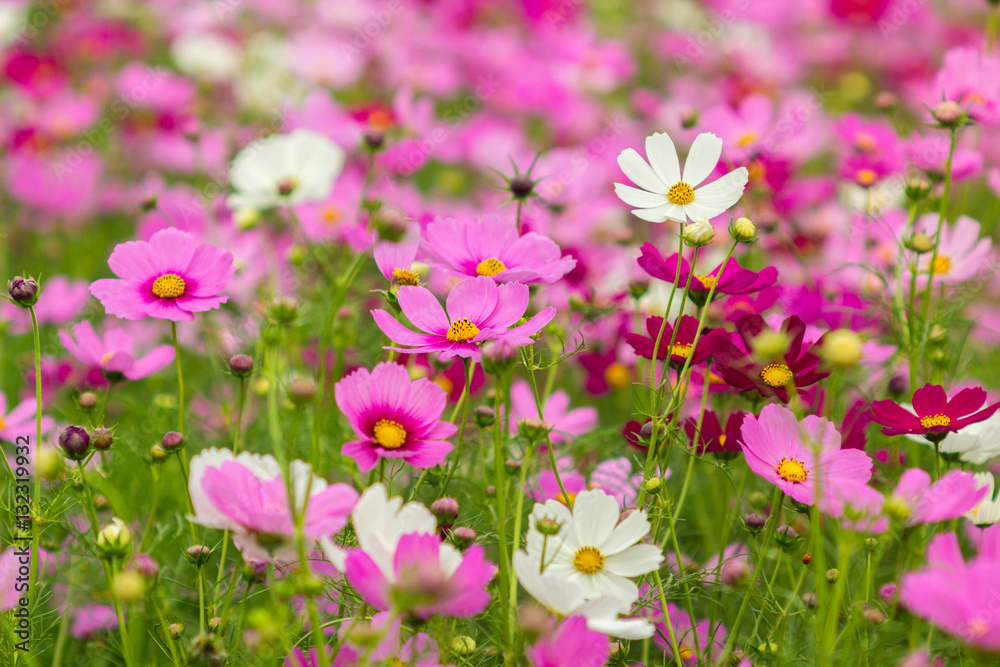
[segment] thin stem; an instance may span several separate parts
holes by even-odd
[[[34,308],[29,307],[32,323],[36,393],[36,438],[34,446],[33,475],[33,487],[31,533],[31,556],[29,574],[29,591],[33,601],[37,600],[37,581],[39,562],[39,554],[41,510],[41,477],[38,473],[37,466],[41,446],[42,426],[42,380],[40,358],[40,339],[38,322]]]

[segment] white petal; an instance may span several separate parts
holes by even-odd
[[[637,510],[633,512],[616,526],[609,538],[599,547],[604,555],[616,554],[639,542],[650,531],[650,525],[645,512]]]
[[[715,168],[720,158],[723,144],[722,140],[712,133],[702,133],[697,136],[690,150],[686,161],[682,180],[692,187],[698,186]]]
[[[648,544],[639,544],[621,552],[607,556],[604,565],[604,570],[612,574],[627,577],[633,577],[655,571],[663,560],[663,554],[657,546]]]
[[[683,209],[678,205],[668,203],[654,208],[640,209],[635,209],[631,211],[634,216],[646,221],[656,223],[661,223],[667,220],[671,220],[677,222],[685,222],[687,218],[685,217]]]
[[[580,545],[587,546],[600,547],[612,533],[618,521],[620,514],[617,502],[602,490],[590,490],[578,494],[573,504],[573,526]]]
[[[648,191],[665,195],[669,189],[669,185],[664,184],[656,175],[653,170],[634,149],[629,148],[622,151],[618,158],[618,164],[627,177],[639,187]]]
[[[583,594],[579,588],[570,584],[563,578],[555,575],[548,570],[543,574],[539,573],[539,563],[537,558],[529,556],[526,552],[520,551],[513,556],[513,565],[519,581],[525,590],[540,603],[551,611],[563,615],[569,614],[583,602]]]
[[[652,168],[661,181],[670,186],[681,180],[681,173],[676,149],[669,135],[665,133],[655,133],[645,139],[646,154]]]
[[[686,214],[695,219],[702,217],[710,219],[730,208],[741,199],[748,180],[748,171],[744,168],[739,168],[710,183],[695,190],[694,201],[684,207]]]
[[[623,599],[633,599],[638,597],[638,588],[634,582],[630,579],[612,574],[605,569],[597,574],[589,577],[592,581],[592,585],[595,587],[597,595],[606,596]]]
[[[615,183],[615,191],[617,195],[622,201],[631,206],[642,208],[653,208],[667,203],[665,195],[649,192],[618,183]]]

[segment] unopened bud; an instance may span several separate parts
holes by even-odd
[[[752,533],[758,533],[763,529],[766,524],[765,518],[759,514],[754,513],[746,516],[744,523],[747,530]]]
[[[316,384],[311,378],[303,377],[299,377],[292,380],[288,387],[288,396],[292,403],[298,407],[304,406],[312,402],[316,395]]]
[[[260,215],[258,211],[254,209],[238,209],[233,214],[233,222],[237,229],[242,230],[247,230],[251,229],[256,225],[260,218]]]
[[[110,590],[113,597],[122,602],[132,602],[139,599],[146,593],[147,585],[145,580],[139,572],[132,570],[125,570],[115,575],[110,584]]]
[[[185,628],[183,624],[179,623],[172,623],[167,627],[168,632],[173,639],[178,639],[183,635]]]
[[[78,399],[78,403],[81,410],[87,413],[91,412],[96,406],[99,398],[92,392],[83,392]]]
[[[756,239],[756,227],[750,219],[745,217],[741,217],[730,223],[729,232],[733,239],[741,243],[750,244]]]
[[[97,541],[97,548],[105,558],[115,558],[123,556],[128,552],[131,543],[132,537],[131,531],[122,519],[115,517],[110,524],[105,525],[98,534]]]
[[[886,617],[884,613],[877,609],[873,608],[868,608],[863,613],[863,618],[869,623],[873,625],[881,625],[886,621]]]
[[[253,372],[254,366],[254,361],[250,356],[243,354],[238,354],[231,357],[229,361],[229,367],[230,371],[235,377],[242,378],[248,377]]]
[[[298,303],[294,298],[286,296],[280,296],[269,305],[268,312],[271,318],[277,322],[283,324],[288,324],[294,321],[298,317],[299,309]]]
[[[545,439],[546,435],[553,428],[540,419],[534,418],[529,418],[518,423],[518,431],[521,436],[533,442]]]
[[[808,608],[812,609],[816,608],[818,601],[816,594],[810,592],[802,595],[803,602]]]
[[[159,444],[154,444],[150,449],[150,455],[152,463],[161,463],[169,457],[169,453]]]
[[[547,536],[556,536],[561,530],[561,524],[556,519],[548,517],[544,517],[536,520],[536,530],[541,534]]]
[[[453,638],[450,647],[452,653],[459,657],[467,657],[472,656],[475,652],[477,645],[473,638],[468,636],[460,636]]]
[[[209,547],[202,545],[192,545],[186,549],[186,555],[191,563],[196,566],[201,566],[208,562],[211,556],[211,550]]]
[[[861,361],[863,353],[861,337],[855,332],[849,329],[840,328],[832,331],[823,336],[822,352],[825,360],[830,364],[837,367],[846,368],[854,366]]]
[[[90,436],[86,429],[79,426],[70,426],[61,432],[58,440],[60,447],[66,457],[74,461],[79,461],[86,458],[90,445]]]
[[[839,571],[835,568],[830,568],[826,573],[826,580],[830,583],[836,582],[839,577]]]
[[[39,296],[39,286],[36,280],[30,277],[17,276],[7,282],[8,294],[15,304],[25,308],[33,307],[37,303]]]
[[[184,444],[184,438],[182,434],[174,430],[163,435],[160,443],[164,451],[168,453],[172,453],[178,451]]]
[[[96,449],[103,451],[110,449],[114,441],[114,435],[111,430],[103,427],[98,427],[90,435],[90,439],[92,446]]]
[[[906,244],[910,249],[919,254],[924,254],[933,250],[934,246],[934,240],[928,235],[924,233],[917,233],[910,237]]]
[[[439,526],[450,526],[457,519],[459,512],[459,505],[456,499],[449,497],[443,497],[436,500],[431,504],[430,509],[436,518]]]
[[[702,247],[711,243],[715,236],[715,232],[714,228],[709,220],[705,218],[699,218],[693,223],[687,226],[684,230],[683,236],[684,240],[689,246],[698,247]]]
[[[777,528],[775,535],[775,540],[781,547],[788,547],[794,544],[798,537],[796,531],[791,526],[783,525]]]
[[[496,419],[496,415],[494,410],[488,406],[478,406],[473,413],[473,420],[476,425],[481,428],[487,428],[494,425]]]
[[[454,545],[461,551],[463,551],[476,542],[477,534],[473,529],[462,526],[451,529],[451,539]]]
[[[663,488],[663,479],[656,477],[654,477],[643,481],[643,488],[647,494],[655,496],[661,492]]]
[[[215,616],[208,620],[208,626],[210,630],[214,631],[218,629],[221,623],[221,617]]]
[[[546,632],[549,628],[550,614],[543,609],[533,604],[526,604],[519,607],[517,611],[519,625],[528,640],[532,642],[539,636]]]
[[[934,118],[942,127],[953,128],[960,126],[963,122],[965,117],[965,111],[956,102],[950,101],[943,101],[939,105],[933,109],[932,114]]]
[[[780,359],[788,349],[790,342],[788,335],[784,331],[765,330],[752,340],[751,345],[755,354],[765,359]]]

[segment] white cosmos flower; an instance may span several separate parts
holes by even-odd
[[[944,454],[958,454],[961,460],[977,465],[981,465],[994,458],[1000,456],[1000,413],[996,413],[989,418],[981,422],[973,423],[956,432],[949,433],[939,445],[939,451]],[[933,447],[932,443],[921,435],[907,435],[910,439]],[[914,412],[911,406],[907,404],[900,405],[908,410]]]
[[[978,526],[985,527],[1000,522],[1000,499],[994,499],[995,483],[994,476],[988,472],[981,472],[974,475],[977,488],[988,488],[987,494],[977,507],[965,514],[965,518]]]
[[[644,220],[658,224],[667,220],[683,223],[688,219],[713,218],[731,207],[741,198],[749,176],[747,168],[741,167],[706,185],[700,185],[712,173],[720,158],[723,141],[713,134],[703,133],[698,135],[692,145],[682,174],[675,146],[667,133],[656,133],[646,138],[645,145],[648,163],[632,148],[625,149],[617,159],[623,172],[638,188],[615,182],[616,194],[628,205],[638,207],[631,213]]]
[[[513,565],[520,584],[534,599],[551,612],[562,617],[581,615],[586,617],[589,630],[625,639],[636,640],[651,637],[655,629],[647,619],[640,618],[622,619],[619,615],[629,613],[635,600],[626,600],[615,597],[601,597],[587,601],[583,588],[549,571],[541,572],[540,553],[533,556],[524,551],[518,551],[513,558]]]
[[[314,131],[300,128],[288,134],[270,136],[252,143],[243,148],[233,161],[230,170],[230,178],[235,192],[227,198],[227,204],[232,210],[245,209],[261,210],[287,203],[294,204],[321,201],[327,198],[343,166],[345,157],[342,149],[324,135]]]
[[[579,586],[588,601],[602,596],[634,601],[638,596],[638,588],[631,578],[656,570],[663,560],[663,553],[654,545],[638,543],[651,529],[645,512],[637,509],[619,523],[620,513],[617,501],[602,490],[589,490],[576,495],[571,512],[565,505],[555,500],[536,504],[530,518],[530,528],[527,538],[527,552],[533,558],[538,558],[544,565],[544,572]],[[553,519],[563,526],[558,534],[547,538],[536,530],[537,522],[543,518]]]
[[[391,572],[393,559],[399,540],[403,535],[413,533],[434,534],[436,530],[436,519],[425,506],[417,502],[404,503],[401,497],[388,497],[385,487],[380,484],[375,484],[364,491],[351,513],[351,519],[358,542],[358,547],[368,555],[383,572]],[[347,553],[328,538],[321,538],[320,543],[328,558],[340,571],[344,571]]]

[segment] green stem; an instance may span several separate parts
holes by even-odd
[[[37,467],[41,445],[42,429],[42,380],[40,358],[40,338],[38,322],[34,308],[29,307],[32,323],[36,398],[36,439],[34,444],[33,477],[33,487],[31,533],[31,556],[29,574],[29,590],[32,601],[37,601],[38,597],[37,584],[39,565],[41,508],[41,477],[38,472]]]

